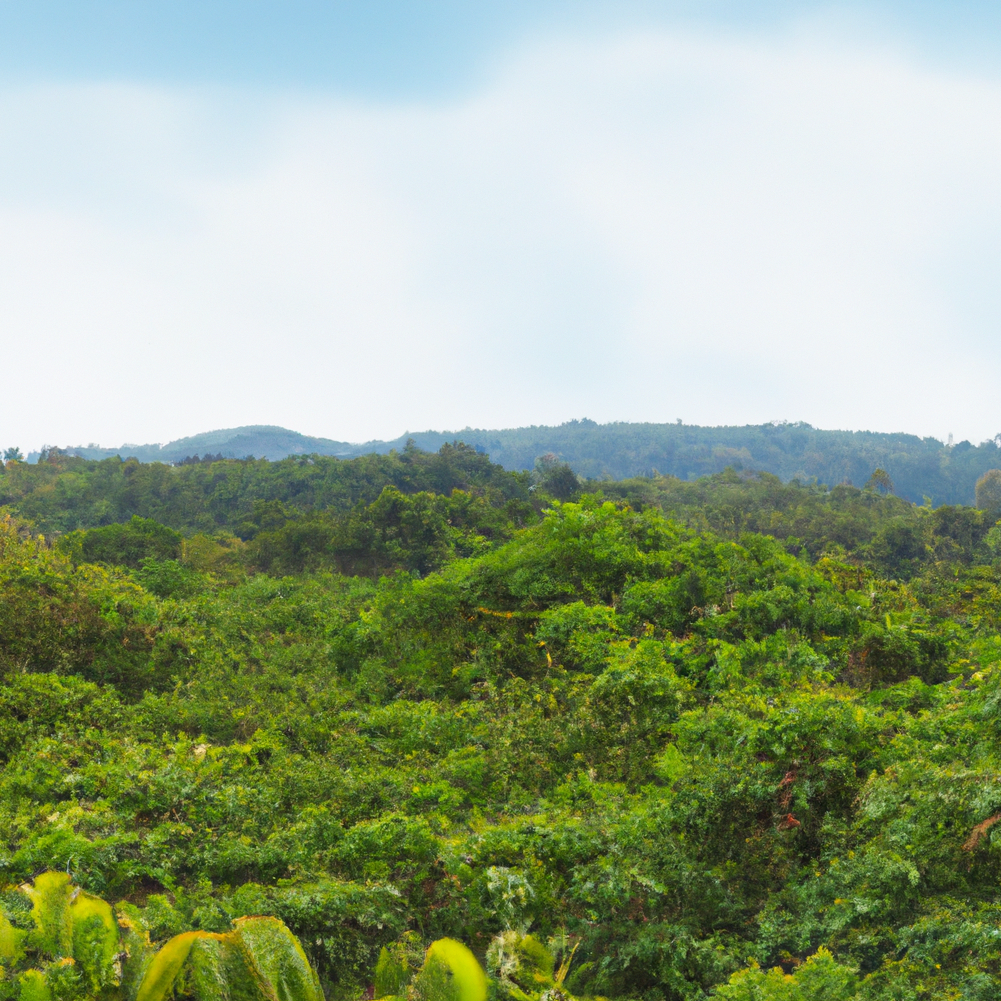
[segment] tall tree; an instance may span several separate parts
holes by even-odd
[[[975,490],[976,506],[995,519],[1001,518],[1001,469],[990,469],[978,479]]]

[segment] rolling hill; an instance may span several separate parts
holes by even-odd
[[[305,435],[276,426],[249,426],[208,432],[161,445],[125,445],[116,449],[77,447],[66,450],[89,459],[119,455],[149,462],[177,463],[190,456],[217,455],[226,458],[258,457],[275,460],[292,455],[318,454],[346,458],[403,449],[409,440],[422,449],[434,451],[447,442],[462,440],[510,470],[530,469],[539,455],[553,453],[583,476],[595,479],[621,479],[658,473],[689,480],[730,467],[771,472],[785,481],[797,479],[833,485],[847,481],[862,486],[877,467],[887,470],[899,495],[920,504],[926,496],[934,503],[972,503],[976,480],[988,469],[1001,466],[1001,435],[978,445],[965,441],[949,446],[936,439],[900,433],[860,432],[817,429],[803,422],[711,427],[684,424],[624,423],[598,424],[584,418],[559,425],[490,430],[468,428],[454,432],[429,431],[402,435],[395,440],[352,443]]]

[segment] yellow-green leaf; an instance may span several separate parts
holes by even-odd
[[[314,973],[299,942],[282,921],[273,917],[249,917],[236,920],[233,935],[252,977],[263,997],[269,1001],[323,1001]]]
[[[150,964],[136,994],[135,1001],[163,1001],[170,992],[196,940],[205,933],[195,932],[187,932],[171,938],[158,952]]]
[[[10,922],[4,915],[0,914],[0,964],[7,966],[13,964],[18,959],[19,949],[18,936]]]
[[[70,906],[73,890],[69,875],[61,872],[45,872],[36,877],[33,885],[25,884],[21,888],[32,902],[32,915],[36,928],[36,939],[39,949],[55,958],[72,956],[73,939]]]
[[[473,954],[466,946],[456,940],[445,938],[434,942],[428,949],[424,965],[415,982],[415,988],[422,1001],[486,1001],[487,985],[485,973]]]
[[[72,955],[82,968],[95,989],[110,983],[114,978],[113,965],[119,950],[119,930],[111,906],[103,900],[79,889],[73,898],[69,908],[72,933]]]

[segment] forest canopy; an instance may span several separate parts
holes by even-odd
[[[611,482],[582,481],[557,455],[512,474],[472,448],[451,443],[432,454],[415,448],[359,458],[217,459],[173,466],[49,453],[41,464],[7,461],[0,490],[0,970],[0,997],[31,999],[41,987],[17,967],[35,924],[22,887],[44,872],[66,873],[84,894],[118,903],[116,914],[156,944],[195,932],[235,943],[241,920],[269,919],[297,940],[326,998],[425,997],[460,978],[468,945],[492,999],[798,999],[997,998],[1001,981],[1001,532],[990,477],[977,506],[911,504],[869,469],[862,486],[821,486],[733,468],[692,481],[662,475]],[[53,972],[51,1000],[112,996],[111,988],[63,973]]]

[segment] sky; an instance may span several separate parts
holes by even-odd
[[[400,2],[15,2],[0,0],[0,447],[161,442],[216,428],[271,423],[338,440],[363,441],[414,431],[552,424],[575,418],[721,425],[804,420],[818,427],[908,432],[980,442],[1001,432],[1001,12],[988,3],[602,2]]]

